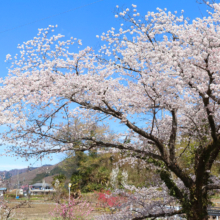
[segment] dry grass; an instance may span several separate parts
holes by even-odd
[[[25,205],[20,208],[13,210],[14,215],[13,213],[11,220],[46,220],[44,219],[50,220],[55,219],[51,216],[50,211],[51,213],[55,209],[57,204],[52,201],[48,201],[44,202],[43,198],[37,198],[42,200],[32,200],[30,204],[31,207],[28,207],[28,205]],[[86,220],[96,219],[95,218],[94,216],[102,214],[106,211],[102,208],[95,205],[98,203],[96,194],[92,193],[87,193],[89,194],[85,194],[82,196],[82,200],[89,202],[93,208],[94,212],[93,210],[86,218]],[[11,199],[9,205],[11,208],[15,206],[20,202],[22,202],[22,200],[18,199],[20,200]],[[33,196],[32,199],[34,199]]]
[[[50,214],[48,213],[50,212],[55,208],[56,204],[51,204],[43,203],[41,204],[31,204],[31,207],[25,206],[18,209],[14,210],[14,213],[12,218],[13,220],[20,219],[26,220],[25,219],[35,220],[46,219],[52,219]],[[10,204],[11,207],[16,205],[14,204]]]
[[[51,212],[55,209],[56,205],[55,203],[39,201],[38,200],[39,204],[38,204],[33,201],[32,200],[31,207],[28,207],[26,204],[25,206],[18,209],[14,210],[14,214],[12,218],[9,219],[14,220],[51,220],[54,218],[50,215],[50,211]],[[91,203],[94,208],[94,210],[86,219],[90,220],[92,219],[94,220],[95,218],[94,216],[102,214],[107,212],[108,214],[108,210],[104,209],[101,206],[97,207],[96,205],[98,201],[97,200],[97,196],[93,193],[88,193],[83,195],[83,199],[84,199]],[[213,202],[218,206],[220,206],[220,199],[213,199]],[[13,202],[8,205],[11,207],[15,206],[18,204]]]

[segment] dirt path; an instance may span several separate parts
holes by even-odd
[[[213,199],[211,200],[215,205],[216,207],[220,207],[220,199]]]

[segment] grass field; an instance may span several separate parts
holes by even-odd
[[[17,209],[13,210],[11,217],[8,219],[15,220],[54,220],[56,219],[52,217],[50,213],[51,212],[55,209],[57,204],[53,201],[49,200],[45,200],[45,197],[39,196],[32,196],[31,198],[30,207],[26,204],[21,207]],[[96,198],[94,193],[86,193],[88,194],[83,194],[83,199],[91,203],[93,208],[93,210],[90,215],[83,219],[81,220],[96,220],[95,216],[100,215],[104,213],[110,213],[110,210],[103,208],[101,204],[98,205],[100,206],[96,206],[97,198]],[[21,202],[27,199],[28,198],[23,198],[17,199],[13,198],[9,198],[9,207],[11,208],[17,205]],[[215,196],[212,200],[215,205],[215,206],[220,207],[220,195],[219,197]]]
[[[30,208],[27,205],[18,209],[14,210],[13,213],[9,219],[12,220],[54,220],[54,219],[50,213],[51,212],[55,209],[56,205],[54,202],[54,204],[50,203],[45,203],[41,202],[43,203],[32,203]],[[98,213],[96,209],[94,209],[94,210],[90,215],[85,218],[79,219],[82,220],[95,220],[95,216],[98,214],[100,214],[102,213]],[[16,203],[11,203],[10,202],[9,207],[12,207],[16,205]]]
[[[23,205],[19,208],[13,210],[11,215],[9,219],[14,220],[46,220],[44,219],[50,220],[54,220],[54,219],[50,213],[51,212],[55,209],[57,205],[54,201],[47,198],[48,197],[40,196],[31,196],[30,202]],[[108,213],[108,210],[104,209],[101,207],[97,207],[95,201],[96,203],[96,198],[94,193],[83,194],[83,200],[85,200],[91,203],[91,207],[93,207],[93,211],[86,218],[82,218],[82,220],[86,219],[87,220],[95,220],[94,216],[99,215],[107,211]],[[14,196],[12,197],[8,197],[6,196],[5,200],[8,201],[8,208],[12,208],[25,201],[26,200],[27,202],[27,197],[25,197],[17,199],[16,200]],[[30,206],[27,205],[30,204]],[[65,200],[61,201],[62,202]],[[1,220],[1,215],[0,218]]]
[[[28,219],[32,220],[49,219],[47,220],[52,219],[50,214],[48,213],[51,211],[55,208],[56,204],[52,204],[43,203],[39,204],[31,204],[31,207],[28,207],[26,206],[15,210],[12,219],[24,219],[22,220]],[[11,204],[12,207],[15,204]]]

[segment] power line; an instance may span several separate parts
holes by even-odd
[[[82,6],[77,7],[63,12],[50,16],[37,20],[36,20],[32,22],[21,25],[10,29],[8,29],[4,31],[0,32],[0,34],[16,29],[22,27],[33,24],[37,22],[49,19],[60,15],[63,14],[76,10],[82,8],[89,6],[93,4],[95,4],[104,0],[98,0],[100,1],[91,2],[93,3],[86,4]]]

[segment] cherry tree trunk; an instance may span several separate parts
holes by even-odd
[[[194,194],[193,199],[193,200],[191,204],[189,204],[189,212],[187,214],[187,220],[208,220],[207,203],[208,202],[207,198],[204,198],[204,194],[203,196],[201,192],[201,194],[196,196],[198,196],[197,198]]]
[[[187,220],[208,220],[208,216],[207,211],[197,206],[193,206],[190,212],[189,216],[187,216]]]

